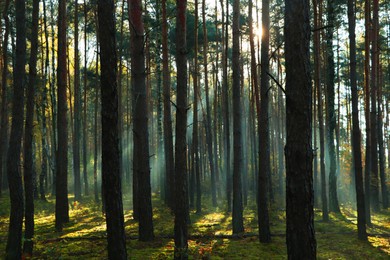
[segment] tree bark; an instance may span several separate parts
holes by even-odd
[[[25,80],[26,46],[26,32],[25,1],[17,0],[15,2],[16,26],[16,50],[15,63],[13,75],[13,83],[14,81],[13,94],[12,119],[11,128],[9,148],[7,156],[7,172],[11,205],[9,229],[6,251],[6,259],[21,259],[22,226],[24,213],[23,188],[20,165],[21,159],[21,144],[23,132],[24,88]]]
[[[74,191],[75,195],[74,200],[79,202],[81,199],[81,189],[80,166],[80,137],[81,131],[80,127],[81,107],[81,101],[80,80],[79,49],[79,31],[78,24],[79,26],[78,17],[78,0],[75,0],[74,5],[75,5],[74,18],[74,24],[75,28],[74,37],[74,121],[73,144],[73,160],[74,182]]]
[[[23,251],[26,256],[31,256],[33,251],[34,221],[34,181],[33,146],[33,124],[34,114],[35,94],[37,71],[38,38],[38,29],[39,7],[39,0],[34,0],[33,3],[32,17],[31,46],[31,51],[29,65],[29,79],[27,91],[26,110],[25,130],[24,137],[24,178],[25,200],[25,230]]]
[[[234,147],[233,154],[234,152],[233,167],[233,210],[232,214],[233,230],[233,234],[238,234],[244,232],[243,219],[242,184],[241,178],[242,166],[242,120],[241,97],[241,79],[240,56],[240,24],[239,20],[240,14],[240,0],[234,0],[233,5],[233,56],[232,60],[233,78],[233,137]]]
[[[267,74],[269,70],[269,26],[270,22],[269,15],[269,0],[262,0],[262,29],[261,52],[261,78],[260,95],[261,101],[260,106],[259,127],[259,166],[260,164],[258,183],[258,212],[259,238],[261,243],[269,243],[271,240],[269,221],[268,197],[267,195],[269,187],[268,186],[270,174],[270,164],[269,121],[269,78]]]
[[[172,208],[173,208],[174,204],[174,166],[173,144],[172,123],[171,106],[170,102],[171,92],[171,87],[169,66],[168,47],[168,30],[167,19],[166,0],[162,0],[162,42],[163,76],[163,105],[164,109],[163,116],[164,140],[165,160],[166,197],[166,204]]]
[[[285,26],[286,82],[286,119],[287,141],[285,149],[286,167],[286,204],[287,232],[286,236],[288,259],[316,259],[316,242],[314,229],[313,194],[313,184],[312,173],[313,153],[311,145],[312,125],[312,104],[310,70],[310,54],[309,50],[310,36],[310,25],[309,14],[310,6],[308,0],[293,0],[289,1],[285,1]]]
[[[8,52],[6,51],[8,48],[8,42],[10,27],[8,15],[9,4],[9,0],[6,0],[3,11],[2,16],[4,20],[4,24],[5,28],[4,33],[4,39],[2,43],[2,58],[1,56],[3,66],[1,71],[2,75],[1,86],[1,111],[0,134],[0,197],[1,193],[4,184],[2,179],[5,177],[3,173],[6,168],[6,160],[8,137],[7,139],[8,119],[8,109],[7,88],[8,66]]]
[[[67,114],[67,79],[66,81],[67,73],[67,67],[66,62],[67,58],[66,53],[66,0],[60,0],[59,3],[58,32],[58,57],[57,80],[58,87],[57,90],[58,99],[57,120],[58,146],[57,152],[56,175],[56,200],[55,227],[57,231],[62,231],[63,224],[69,222],[69,209],[68,198],[67,177],[68,155],[68,149]]]
[[[149,141],[148,122],[147,111],[146,78],[146,74],[144,46],[144,26],[142,18],[142,4],[140,0],[129,1],[129,14],[131,26],[131,39],[132,45],[131,54],[132,78],[134,107],[134,119],[133,124],[134,146],[133,161],[137,161],[133,170],[137,176],[138,182],[139,239],[142,241],[149,241],[154,238],[153,229],[151,194],[150,173],[149,154]]]
[[[84,79],[84,98],[83,104],[84,102],[83,111],[83,166],[84,188],[84,193],[86,196],[89,195],[89,186],[88,175],[87,148],[87,139],[88,141],[87,128],[88,124],[87,119],[87,84],[88,80],[87,69],[87,58],[84,58],[84,69],[83,73]],[[87,33],[87,22],[88,16],[87,5],[86,0],[84,0],[84,57],[87,57],[87,48],[88,44],[87,39],[88,38]]]
[[[186,136],[187,132],[187,54],[186,29],[186,20],[187,0],[177,0],[176,3],[177,14],[176,19],[176,56],[177,78],[177,101],[176,124],[175,177],[175,205],[174,209],[175,213],[174,228],[175,251],[174,259],[188,259],[188,201],[187,168],[186,162],[187,152]]]
[[[108,247],[108,255],[109,259],[127,259],[126,245],[126,241],[124,229],[124,221],[122,200],[121,177],[119,165],[120,157],[119,145],[118,110],[117,71],[116,39],[115,36],[115,20],[114,16],[115,10],[114,1],[110,0],[98,0],[98,25],[99,38],[101,49],[101,93],[102,109],[101,113],[102,135],[102,177],[104,196],[105,203]]]
[[[352,105],[352,121],[353,126],[352,135],[352,143],[355,178],[355,183],[357,207],[358,231],[358,238],[362,240],[367,240],[365,206],[363,182],[362,160],[361,149],[361,140],[359,124],[358,96],[356,66],[356,38],[355,29],[356,25],[355,10],[356,0],[348,0],[348,23],[350,52],[349,50],[350,58],[350,75],[351,83]]]

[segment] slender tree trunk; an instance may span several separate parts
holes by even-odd
[[[241,174],[242,170],[242,126],[241,83],[240,54],[240,25],[239,21],[240,13],[240,0],[234,0],[233,5],[233,57],[232,61],[233,75],[233,133],[234,145],[233,178],[233,210],[232,214],[233,230],[233,234],[238,234],[244,232],[243,219],[242,188]]]
[[[126,241],[124,229],[124,221],[122,199],[121,178],[119,165],[120,157],[119,145],[118,112],[117,72],[116,38],[115,37],[115,20],[114,16],[115,10],[114,1],[110,0],[98,0],[98,21],[99,25],[98,30],[101,49],[101,92],[102,110],[101,114],[102,134],[102,178],[105,201],[106,218],[108,247],[108,255],[109,259],[127,259],[126,245]]]
[[[195,63],[194,68],[194,74],[193,78],[194,82],[194,90],[193,125],[193,155],[194,159],[193,166],[195,175],[196,183],[196,213],[200,214],[202,210],[201,205],[201,197],[202,195],[201,190],[201,186],[199,154],[199,143],[198,139],[199,135],[198,128],[199,128],[198,119],[198,109],[199,89],[198,82],[199,84],[198,75],[199,71],[198,56],[197,57],[198,51],[198,4],[198,0],[195,0],[195,24],[194,29],[195,27],[194,36],[195,41],[194,52],[195,54],[194,59]]]
[[[335,0],[327,0],[327,11],[328,25],[326,36],[327,34],[327,40],[326,44],[327,48],[327,67],[326,88],[327,92],[326,96],[327,112],[327,138],[328,144],[330,165],[329,180],[329,210],[332,212],[340,212],[337,194],[336,158],[335,145],[334,143],[336,124],[336,118],[334,106],[335,94],[335,73],[334,69],[335,65],[334,61],[333,44],[333,36],[335,24],[336,22],[334,10]]]
[[[318,114],[319,133],[320,143],[320,164],[321,186],[321,190],[322,212],[322,217],[323,221],[329,221],[328,208],[326,188],[325,160],[324,137],[323,113],[322,92],[321,82],[320,61],[320,55],[321,51],[320,46],[320,33],[317,29],[314,34],[314,42],[315,54],[314,58],[315,66],[315,81],[317,92]],[[319,17],[317,10],[317,0],[313,0],[314,12],[314,28],[320,28]]]
[[[96,69],[95,78],[96,76],[95,84],[96,88],[95,89],[95,93],[94,114],[94,163],[93,167],[94,189],[94,198],[96,203],[100,202],[99,201],[98,183],[97,179],[98,171],[98,112],[99,88],[97,87],[99,84],[99,65],[98,67],[99,61],[99,55],[96,55]],[[99,37],[97,34],[97,53],[99,53]]]
[[[270,167],[269,120],[269,79],[267,74],[269,69],[269,58],[268,54],[269,50],[269,26],[270,22],[269,15],[269,0],[262,0],[262,29],[261,52],[261,84],[260,88],[261,104],[259,122],[259,164],[258,195],[259,196],[258,203],[258,214],[259,218],[258,222],[259,228],[259,238],[261,243],[269,243],[271,239],[269,221],[268,201],[269,197],[267,196],[270,173]]]
[[[355,181],[358,221],[358,235],[359,239],[363,240],[367,240],[365,206],[363,182],[362,160],[361,151],[361,140],[359,124],[358,95],[357,87],[356,60],[356,40],[355,29],[356,25],[355,16],[355,7],[356,3],[355,0],[348,0],[348,15],[350,55],[350,76],[351,82],[352,104],[352,117],[353,122],[352,141],[353,157],[355,177]]]
[[[206,130],[207,146],[209,158],[211,182],[212,205],[215,207],[217,206],[216,186],[215,163],[213,151],[214,140],[212,135],[211,126],[211,113],[209,95],[208,67],[208,46],[207,31],[206,22],[207,24],[206,15],[206,7],[205,0],[202,0],[202,11],[203,33],[203,56],[204,74],[206,105]]]
[[[370,176],[371,168],[371,135],[370,112],[370,66],[369,62],[370,58],[370,36],[371,38],[370,29],[371,9],[369,0],[365,0],[365,59],[365,63],[364,79],[365,83],[364,87],[365,97],[365,110],[366,132],[366,138],[365,161],[365,174],[364,178],[365,190],[365,194],[366,220],[368,225],[371,225],[371,216],[370,212],[371,208],[370,197],[370,184],[371,180]]]
[[[5,178],[4,174],[3,174],[6,168],[6,160],[8,137],[7,139],[8,119],[8,112],[7,88],[8,66],[8,51],[7,53],[8,45],[8,40],[10,28],[9,20],[8,15],[9,4],[9,0],[6,0],[3,11],[2,16],[4,20],[4,24],[5,28],[4,33],[4,38],[2,48],[3,52],[1,57],[3,66],[1,71],[2,75],[1,86],[1,111],[0,134],[0,197],[1,195],[1,191],[3,188],[4,183],[3,182],[3,178]]]
[[[310,70],[310,54],[309,50],[310,36],[310,24],[309,15],[310,7],[309,0],[293,0],[289,1],[285,1],[285,30],[286,76],[286,119],[287,141],[285,149],[286,167],[286,211],[287,225],[286,236],[288,259],[316,259],[316,242],[314,229],[313,194],[312,164],[313,154],[311,145],[312,123],[312,104]]]
[[[373,0],[373,15],[372,42],[372,56],[371,85],[371,110],[370,114],[371,134],[371,156],[370,187],[370,193],[368,193],[370,197],[372,209],[376,212],[380,210],[379,201],[379,189],[378,166],[378,143],[377,120],[377,103],[378,81],[379,48],[378,37],[379,39],[379,18],[378,14],[379,10],[379,0]]]
[[[25,230],[23,251],[26,256],[32,256],[33,248],[34,224],[34,182],[33,151],[33,130],[34,108],[35,100],[34,100],[36,84],[37,70],[38,39],[38,29],[39,7],[39,0],[34,0],[33,3],[32,17],[31,46],[31,51],[29,65],[29,75],[27,92],[25,129],[24,138],[24,177],[25,199]]]
[[[384,146],[383,123],[383,113],[384,107],[382,97],[382,88],[383,84],[381,80],[378,81],[378,89],[378,125],[377,123],[378,131],[378,137],[379,159],[379,167],[381,187],[382,203],[384,209],[388,209],[388,196],[386,180],[385,165],[385,155]],[[380,70],[379,75],[382,75],[382,72]],[[383,77],[379,76],[380,80]]]
[[[130,23],[132,24],[131,35],[132,43],[131,56],[133,92],[135,104],[133,104],[134,108],[134,123],[133,127],[134,143],[134,148],[133,161],[138,161],[133,169],[138,178],[138,187],[139,235],[140,241],[151,241],[154,237],[153,230],[151,192],[149,156],[149,137],[148,126],[147,107],[146,78],[146,74],[144,46],[144,26],[142,18],[142,5],[141,0],[129,1],[129,11]]]
[[[10,197],[11,207],[9,229],[6,251],[6,259],[21,259],[22,226],[24,213],[23,188],[20,165],[21,159],[21,144],[23,132],[24,88],[25,81],[26,45],[26,32],[25,1],[17,0],[15,2],[16,26],[16,48],[15,65],[13,73],[13,78],[14,88],[13,86],[12,118],[10,138],[9,148],[7,156],[7,171]]]
[[[169,68],[168,45],[168,28],[167,19],[166,0],[162,0],[162,38],[163,72],[163,101],[164,113],[163,117],[164,139],[165,161],[165,168],[166,190],[166,204],[173,208],[174,204],[174,169],[173,142],[172,125],[171,106],[170,101],[171,93],[170,73]]]
[[[81,189],[80,166],[80,139],[81,129],[80,130],[81,105],[80,77],[79,52],[79,31],[78,24],[79,26],[78,17],[78,0],[75,0],[74,5],[75,5],[74,22],[75,29],[74,40],[74,102],[74,120],[73,143],[73,161],[74,179],[74,183],[75,201],[81,201]]]
[[[86,0],[84,0],[84,72],[84,79],[84,93],[83,120],[83,169],[84,185],[84,189],[85,189],[84,193],[86,196],[89,195],[88,175],[87,148],[87,139],[88,141],[87,128],[88,125],[87,120],[87,84],[88,80],[87,71],[87,49],[88,44],[87,37],[88,39],[87,30],[88,13]]]
[[[63,224],[69,222],[69,209],[68,198],[67,177],[68,155],[68,149],[67,114],[67,83],[66,79],[67,75],[66,56],[66,20],[66,0],[60,0],[59,3],[58,32],[58,66],[57,70],[58,74],[57,76],[58,86],[57,90],[58,100],[57,126],[58,140],[57,162],[56,164],[57,168],[56,173],[56,200],[55,227],[57,231],[62,231]]]
[[[186,153],[187,146],[186,142],[187,126],[187,56],[186,27],[186,20],[187,0],[177,0],[176,3],[177,14],[176,19],[176,55],[177,77],[177,101],[176,124],[175,177],[175,212],[174,229],[175,251],[174,259],[188,259],[188,213],[187,168],[186,162],[187,152]]]

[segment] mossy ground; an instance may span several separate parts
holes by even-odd
[[[248,205],[244,211],[245,223],[245,232],[253,235],[239,238],[216,238],[215,236],[232,235],[231,217],[223,207],[215,209],[204,207],[201,216],[191,212],[191,223],[190,234],[197,237],[189,241],[190,259],[286,259],[287,253],[285,242],[285,211],[276,208],[271,210],[271,231],[273,235],[271,244],[260,244],[256,236],[257,230],[256,205]],[[54,197],[49,197],[47,202],[35,201],[35,218],[34,259],[107,259],[105,232],[105,222],[100,205],[93,202],[92,198],[85,198],[82,202],[70,204],[70,222],[64,227],[64,231],[60,233],[54,231]],[[321,212],[316,210],[315,224],[317,243],[317,253],[318,259],[390,259],[390,210],[373,214],[373,226],[367,230],[371,234],[380,234],[376,236],[369,236],[369,242],[358,241],[356,233],[356,213],[350,206],[344,205],[341,214],[330,214],[330,221],[326,223],[321,221]],[[157,198],[153,198],[154,212],[154,223],[156,239],[151,242],[140,242],[134,238],[138,232],[138,227],[132,216],[130,199],[125,197],[125,219],[128,254],[130,259],[172,259],[174,246],[173,240],[169,238],[173,233],[173,217],[170,211]],[[9,199],[5,194],[0,200],[0,258],[4,259],[4,254],[8,229]]]

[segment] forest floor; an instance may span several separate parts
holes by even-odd
[[[272,237],[272,242],[268,244],[259,243],[257,235],[256,205],[247,205],[244,214],[245,235],[237,237],[232,237],[231,214],[227,214],[224,208],[203,208],[203,213],[199,216],[192,211],[189,246],[190,259],[287,259],[287,252],[285,241],[285,211],[279,208],[272,209],[270,218]],[[73,203],[73,198],[69,197],[70,207],[70,222],[64,227],[64,231],[60,233],[54,231],[54,213],[55,205],[54,197],[49,197],[47,202],[35,201],[35,218],[34,259],[107,259],[105,231],[106,227],[104,217],[101,212],[101,206],[93,202],[92,198],[85,198],[83,202]],[[388,210],[373,214],[372,219],[373,226],[368,229],[369,237],[368,242],[358,241],[356,231],[356,212],[349,206],[343,205],[341,214],[330,213],[330,221],[326,223],[321,221],[321,212],[316,209],[315,225],[317,244],[317,259],[390,259],[390,211]],[[132,215],[130,197],[124,200],[127,247],[129,259],[172,259],[173,255],[174,243],[172,238],[174,218],[170,211],[155,197],[153,198],[154,216],[155,240],[151,242],[141,242],[137,240],[138,226]],[[8,218],[10,206],[8,195],[4,195],[0,200],[0,259],[4,258],[8,226]]]

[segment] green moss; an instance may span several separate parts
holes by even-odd
[[[192,211],[190,217],[191,221],[190,234],[203,238],[189,240],[189,251],[190,259],[286,259],[287,253],[285,242],[285,224],[286,216],[285,211],[277,208],[271,208],[270,215],[271,231],[274,235],[270,244],[260,244],[256,235],[258,231],[257,224],[257,210],[254,203],[247,206],[244,212],[245,231],[253,236],[238,239],[216,238],[215,235],[232,235],[231,216],[223,207],[215,209],[205,204],[201,216]],[[65,225],[63,232],[59,233],[54,231],[54,197],[49,197],[47,202],[36,201],[35,220],[34,259],[107,259],[106,227],[105,219],[101,212],[101,206],[94,203],[93,198],[86,198],[81,202],[73,203],[70,199],[70,222]],[[390,259],[390,242],[387,236],[370,236],[368,242],[364,242],[357,239],[356,230],[356,212],[351,207],[342,206],[342,214],[330,213],[330,222],[321,222],[321,211],[316,211],[315,220],[318,259]],[[174,216],[166,206],[154,196],[153,200],[155,233],[158,238],[151,242],[142,242],[132,239],[127,240],[129,259],[172,259],[174,248],[174,240],[160,237],[172,236]],[[0,259],[4,258],[4,251],[8,229],[9,199],[2,197],[0,203]],[[373,214],[372,218],[373,226],[367,229],[370,234],[390,234],[390,210]],[[138,235],[138,225],[132,216],[130,197],[124,197],[126,234],[130,239]]]

